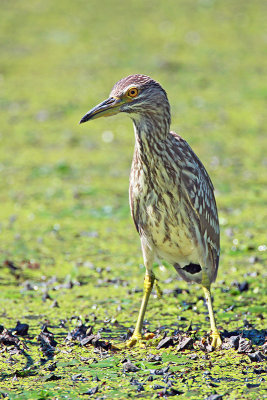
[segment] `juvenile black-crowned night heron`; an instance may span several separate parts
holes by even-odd
[[[135,330],[128,344],[130,346],[142,341],[142,326],[148,301],[155,279],[152,267],[155,259],[164,260],[173,265],[184,280],[201,284],[204,291],[210,317],[212,346],[218,348],[221,344],[221,339],[216,326],[212,305],[210,290],[211,283],[215,281],[218,269],[220,248],[219,241],[219,225],[213,186],[208,174],[203,165],[186,141],[174,132],[170,131],[170,124],[171,120],[170,107],[166,93],[159,83],[147,76],[138,74],[129,76],[117,82],[113,88],[108,99],[104,101],[85,114],[80,123],[102,117],[110,116],[122,112],[128,113],[134,123],[135,137],[135,148],[130,177],[130,187],[129,191],[131,212],[136,228],[140,236],[143,255],[146,272],[144,280],[144,294]]]

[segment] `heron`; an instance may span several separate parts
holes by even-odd
[[[114,85],[108,98],[87,112],[79,122],[82,123],[102,117],[112,116],[121,112],[129,115],[133,122],[135,137],[135,147],[130,175],[129,198],[131,213],[136,229],[140,237],[145,270],[143,297],[135,329],[127,344],[129,347],[144,343],[142,332],[144,318],[148,302],[155,280],[153,265],[155,260],[164,261],[174,266],[178,274],[187,282],[193,282],[202,285],[209,313],[211,329],[211,346],[216,349],[222,344],[221,337],[216,325],[210,290],[211,284],[215,281],[219,265],[220,247],[220,233],[218,215],[212,182],[204,166],[187,142],[181,136],[170,130],[171,117],[170,106],[166,92],[158,82],[148,76],[140,74],[134,74],[120,80]]]

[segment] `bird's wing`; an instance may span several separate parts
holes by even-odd
[[[215,272],[215,277],[218,267],[220,248],[220,237],[218,216],[213,185],[205,168],[199,159],[185,140],[175,133],[171,132],[177,144],[172,148],[175,148],[175,152],[180,160],[181,179],[181,185],[185,198],[187,198],[194,213],[194,215],[199,224],[200,232],[207,242],[210,255],[211,255]]]

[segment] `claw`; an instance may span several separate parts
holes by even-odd
[[[136,334],[134,333],[132,337],[125,343],[125,347],[130,348],[135,347],[133,346],[137,345],[141,348],[145,348],[146,346],[146,341],[153,338],[155,334],[151,333],[147,333],[143,336],[140,334]]]
[[[131,348],[137,345],[142,348],[146,347],[145,346],[144,342],[143,341],[141,336],[141,338],[134,336],[132,336],[125,344],[125,345],[127,348]]]
[[[212,340],[211,342],[211,346],[214,348],[219,348],[222,344],[222,340],[218,331],[214,331],[210,336]]]

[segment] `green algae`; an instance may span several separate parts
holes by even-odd
[[[78,319],[94,327],[105,338],[118,344],[134,325],[140,304],[144,271],[138,238],[129,214],[128,197],[128,179],[134,141],[131,123],[123,117],[94,122],[82,127],[77,123],[87,110],[106,97],[115,81],[131,73],[147,73],[161,82],[167,91],[172,108],[172,128],[186,138],[206,165],[215,186],[221,225],[222,256],[217,282],[213,286],[214,306],[220,331],[238,332],[252,341],[255,350],[262,349],[266,333],[266,225],[266,88],[263,83],[265,62],[262,52],[264,46],[263,23],[265,12],[263,2],[172,1],[160,2],[137,1],[133,3],[84,1],[57,3],[34,0],[28,3],[16,1],[1,4],[0,115],[0,246],[1,324],[8,329],[15,328],[17,320],[29,324],[29,335],[21,339],[25,347],[21,353],[12,353],[9,347],[2,346],[0,356],[0,394],[11,399],[65,399],[88,398],[84,393],[98,385],[98,391],[91,398],[155,398],[164,394],[155,385],[166,387],[165,376],[155,375],[151,371],[167,367],[173,374],[173,387],[180,391],[179,398],[199,400],[217,392],[227,400],[265,398],[264,362],[252,362],[248,356],[231,349],[207,353],[197,348],[180,352],[175,348],[157,350],[154,342],[145,349],[102,352],[65,341],[67,333],[75,328]],[[160,300],[153,292],[146,316],[146,328],[152,331],[161,328],[170,335],[176,329],[186,331],[191,323],[195,337],[201,339],[209,330],[208,316],[200,287],[178,280],[174,268],[154,266],[163,294]],[[58,343],[53,353],[44,355],[36,338],[46,322]],[[135,372],[123,372],[124,357],[140,368]],[[162,356],[160,366],[147,360],[150,353]],[[238,284],[247,282],[248,290],[240,292]],[[17,269],[9,268],[5,260],[11,261]],[[131,381],[131,377],[140,382],[141,387]],[[49,369],[55,361],[57,366],[53,371]]]

